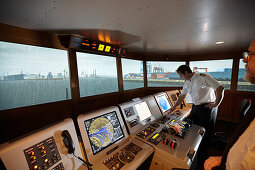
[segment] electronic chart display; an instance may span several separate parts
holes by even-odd
[[[116,142],[124,137],[124,134],[120,124],[119,120],[115,111],[108,113],[91,119],[84,121],[89,140],[90,142],[93,154],[97,154],[98,153],[112,144]]]
[[[146,102],[141,102],[143,103],[139,103],[135,105],[134,106],[140,119],[140,121],[141,121],[145,120],[151,116],[152,116],[152,115]]]
[[[157,102],[163,112],[164,113],[170,109],[171,107],[166,95],[167,94],[163,94],[161,95],[155,96]]]

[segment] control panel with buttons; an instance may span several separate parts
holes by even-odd
[[[156,130],[157,129],[155,129],[151,127],[147,127],[147,128],[139,132],[137,135],[138,136],[144,139],[148,136],[153,132]]]
[[[131,142],[128,145],[121,149],[121,153],[118,153],[118,152],[113,155],[109,157],[105,160],[103,162],[104,165],[111,170],[115,170],[120,169],[126,164],[127,164],[132,161],[135,157],[142,149],[141,147]]]
[[[24,150],[24,152],[29,168],[33,170],[38,169],[47,169],[49,168],[60,160],[61,160],[61,158],[57,148],[54,140],[53,137],[51,137],[47,139],[28,148]]]

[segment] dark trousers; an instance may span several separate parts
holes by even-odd
[[[200,167],[203,166],[203,162],[207,159],[210,146],[210,142],[212,138],[217,115],[218,107],[210,108],[212,109],[206,108],[204,105],[206,104],[199,105],[195,105],[193,104],[191,112],[188,118],[192,120],[194,124],[204,127],[206,131],[203,139],[200,145],[198,152],[198,164],[196,164]]]
[[[206,131],[206,135],[207,134],[210,136],[212,136],[213,131],[215,124],[217,115],[218,107],[210,108],[212,109],[206,108],[204,105],[206,104],[199,105],[195,105],[193,104],[191,112],[189,116],[187,117],[190,119],[194,122],[194,124],[204,127]]]

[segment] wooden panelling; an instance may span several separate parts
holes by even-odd
[[[239,63],[240,59],[239,58],[235,58],[233,61],[232,72],[231,81],[231,85],[230,90],[232,91],[236,91],[237,89],[238,75],[239,67]]]
[[[80,114],[82,114],[95,110],[102,108],[113,106],[117,106],[118,104],[126,102],[131,100],[134,98],[141,97],[145,96],[144,92],[144,88],[142,88],[138,89],[125,91],[122,93],[118,93],[120,92],[106,94],[94,96],[92,96],[81,98],[82,99],[78,102],[79,112],[80,113],[75,113],[77,117]]]
[[[0,142],[2,143],[6,141],[36,130],[46,126],[62,120],[69,117],[72,117],[72,107],[70,99],[69,101],[64,101],[44,104],[32,106],[13,109],[2,111],[0,112],[1,140]]]
[[[117,72],[118,80],[118,88],[119,92],[123,92],[124,90],[123,82],[123,78],[122,67],[121,56],[117,56],[116,59]]]
[[[227,59],[231,59],[238,58],[238,59],[242,58],[242,52],[238,51],[237,52],[233,52],[217,53],[210,53],[198,55],[192,55],[188,56],[188,60],[192,61],[196,61],[211,60]]]
[[[30,45],[46,47],[53,48],[62,49],[66,49],[60,45],[59,41],[57,36],[52,34],[48,34],[41,31],[35,31],[12,26],[3,24],[0,23],[0,41],[4,41],[9,42],[18,43]]]

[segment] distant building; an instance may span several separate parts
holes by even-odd
[[[10,75],[4,76],[4,80],[9,81],[22,80],[24,80],[24,74],[19,74],[15,75]]]
[[[57,78],[62,78],[63,77],[62,73],[57,73]]]
[[[52,73],[50,71],[47,76],[47,79],[52,79],[53,77]]]

